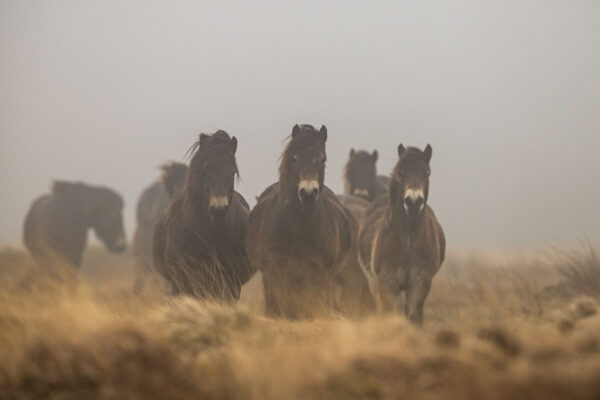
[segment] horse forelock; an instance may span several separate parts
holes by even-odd
[[[300,132],[294,136],[290,135],[285,139],[290,139],[280,157],[280,164],[279,171],[281,180],[286,180],[288,172],[287,167],[290,163],[291,158],[302,150],[315,145],[319,143],[323,143],[321,139],[317,136],[318,132],[312,125],[299,125],[300,129]]]
[[[423,151],[415,147],[409,146],[399,158],[395,166],[393,171],[393,175],[397,174],[401,168],[419,163],[429,164]]]
[[[63,181],[61,180],[56,180],[52,183],[51,192],[53,194],[58,195],[67,193],[73,190],[82,184],[78,182]]]
[[[202,139],[200,139],[192,145],[188,151],[188,155],[191,159],[189,167],[189,171],[185,185],[195,185],[203,181],[207,173],[215,170],[219,170],[223,165],[229,164],[233,165],[237,177],[240,177],[234,152],[231,147],[231,137],[225,131],[219,130],[213,134],[208,136],[205,142],[201,143]]]

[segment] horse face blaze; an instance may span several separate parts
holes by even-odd
[[[406,213],[411,214],[420,213],[423,211],[425,204],[425,199],[424,192],[422,188],[412,189],[413,188],[405,190],[404,200],[403,203]]]
[[[301,179],[298,186],[298,194],[300,201],[304,204],[313,204],[317,201],[320,192],[319,183],[316,179]]]
[[[208,208],[209,214],[213,221],[218,221],[224,219],[228,212],[232,199],[234,188],[235,167],[231,168],[224,168],[210,180]]]
[[[401,144],[398,148],[398,152],[400,159],[395,169],[393,178],[396,183],[397,194],[395,198],[402,201],[403,211],[409,215],[419,215],[424,211],[428,196],[429,180],[430,171],[429,162],[431,158],[431,146],[428,145],[424,152],[414,148],[410,148],[410,152]]]
[[[300,201],[303,205],[314,205],[319,197],[324,178],[324,173],[326,157],[325,156],[324,147],[321,142],[294,155],[292,163],[298,177],[297,195]]]

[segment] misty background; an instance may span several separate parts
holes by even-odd
[[[159,176],[158,166],[168,160],[181,160],[199,133],[224,129],[239,139],[237,157],[242,178],[237,188],[251,204],[261,191],[277,179],[278,158],[294,123],[325,124],[328,128],[326,184],[339,193],[343,190],[342,173],[350,148],[380,150],[379,173],[389,173],[395,162],[397,144],[433,146],[430,203],[445,229],[450,247],[511,246],[575,241],[587,234],[592,241],[600,239],[600,188],[598,184],[600,131],[600,2],[592,1],[321,2],[191,1],[0,1],[0,244],[20,245],[23,218],[35,197],[48,192],[53,179],[79,180],[112,187],[124,196],[127,236],[134,234],[136,201],[141,191]]]

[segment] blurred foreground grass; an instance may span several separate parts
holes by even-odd
[[[582,289],[563,270],[565,266],[592,271],[599,267],[589,248],[573,258],[560,258],[565,252],[452,254],[436,278],[426,306],[425,328],[415,328],[398,315],[373,316],[360,321],[335,318],[307,321],[275,320],[263,317],[260,279],[253,280],[244,289],[241,302],[234,307],[203,303],[189,298],[173,299],[154,289],[136,297],[130,292],[133,276],[129,255],[114,257],[92,247],[86,254],[78,285],[19,285],[34,265],[25,252],[6,248],[0,252],[0,398],[13,399],[185,399],[192,398],[225,399],[341,399],[352,398],[469,399],[544,398],[587,399],[600,398],[600,317],[597,312],[597,292]]]

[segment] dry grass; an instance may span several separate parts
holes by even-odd
[[[375,316],[359,321],[336,318],[300,322],[268,319],[261,315],[261,289],[258,280],[245,287],[241,304],[233,308],[203,303],[187,298],[173,299],[151,289],[138,297],[131,295],[130,260],[126,257],[112,258],[97,249],[89,253],[78,285],[42,285],[24,288],[16,284],[32,263],[20,250],[6,249],[0,252],[0,277],[3,290],[0,294],[0,398],[5,399],[128,399],[179,399],[198,398],[221,399],[335,399],[358,398],[462,399],[549,398],[590,399],[600,397],[600,318],[597,300],[591,297],[572,298],[577,292],[561,293],[561,276],[551,261],[539,256],[517,257],[506,254],[493,260],[486,256],[452,256],[436,280],[426,307],[426,323],[423,329],[413,327],[400,316]]]
[[[583,242],[579,249],[571,250],[556,250],[556,267],[563,277],[567,286],[574,291],[596,297],[600,297],[600,261],[595,250],[589,242]]]

